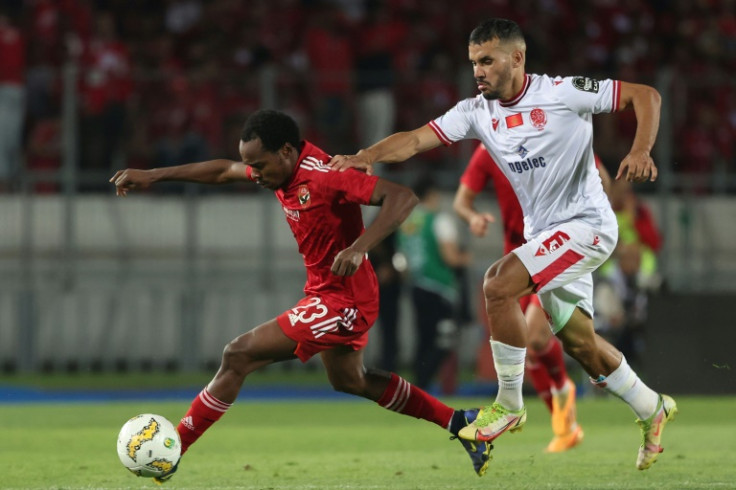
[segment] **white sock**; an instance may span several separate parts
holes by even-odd
[[[493,354],[495,368],[498,376],[499,388],[496,401],[507,409],[514,411],[523,408],[522,387],[526,353],[526,348],[521,348],[512,346],[492,340],[490,342]]]
[[[657,407],[659,395],[642,382],[637,375],[630,367],[625,359],[622,355],[621,365],[607,376],[601,376],[596,380],[591,379],[594,384],[617,396],[628,403],[639,419],[644,420],[648,418],[653,414]]]
[[[566,381],[563,385],[563,387],[559,389],[557,389],[554,385],[550,386],[550,392],[554,395],[566,395],[569,393],[570,389],[570,383]]]

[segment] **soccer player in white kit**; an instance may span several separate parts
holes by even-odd
[[[469,38],[469,56],[480,95],[459,102],[445,114],[413,131],[396,133],[353,155],[336,155],[330,163],[337,168],[359,167],[371,171],[374,162],[394,163],[403,161],[418,153],[465,139],[480,139],[511,183],[524,213],[526,244],[506,255],[487,269],[483,287],[492,335],[491,345],[500,386],[495,402],[481,412],[475,422],[460,430],[459,437],[469,440],[492,441],[506,431],[519,431],[527,419],[521,393],[526,343],[526,324],[517,299],[536,291],[566,352],[583,366],[593,383],[624,400],[635,413],[643,435],[635,466],[642,470],[651,467],[662,450],[660,442],[663,427],[678,412],[673,398],[653,391],[641,381],[620,352],[595,333],[593,325],[593,289],[592,272],[608,258],[616,245],[618,232],[615,216],[605,195],[594,163],[592,114],[634,108],[638,126],[630,152],[621,163],[616,177],[635,182],[655,180],[658,173],[650,154],[658,129],[661,97],[649,86],[613,80],[597,80],[581,76],[561,77],[525,73],[526,44],[519,25],[506,19],[489,19],[474,29]]]

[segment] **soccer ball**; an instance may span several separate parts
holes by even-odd
[[[163,416],[148,413],[138,415],[127,421],[120,430],[117,442],[117,450],[120,461],[126,468],[137,476],[148,477],[159,477],[165,475],[178,463],[181,453],[181,444],[180,437],[173,424]]]

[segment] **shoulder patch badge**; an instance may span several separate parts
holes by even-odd
[[[596,79],[585,77],[580,76],[572,78],[572,83],[575,88],[582,91],[593,93],[598,93],[599,87],[599,83]]]

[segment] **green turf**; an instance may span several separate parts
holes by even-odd
[[[736,398],[678,397],[680,415],[664,432],[665,452],[651,469],[642,473],[634,468],[639,433],[629,409],[615,399],[587,397],[579,402],[579,417],[587,435],[583,444],[569,453],[550,455],[541,452],[551,436],[546,410],[537,400],[529,401],[529,422],[522,433],[503,435],[496,443],[493,462],[486,476],[478,479],[458,441],[448,441],[448,434],[431,424],[391,413],[368,402],[240,402],[190,450],[168,488],[328,489],[357,488],[422,489],[439,488],[501,488],[610,489],[633,488],[670,489],[734,488],[736,484],[734,461],[736,454]],[[0,405],[0,488],[157,488],[150,479],[137,478],[123,469],[114,450],[117,431],[130,416],[143,412],[156,412],[177,421],[189,403],[133,403]],[[467,406],[472,400],[450,399],[449,403]]]

